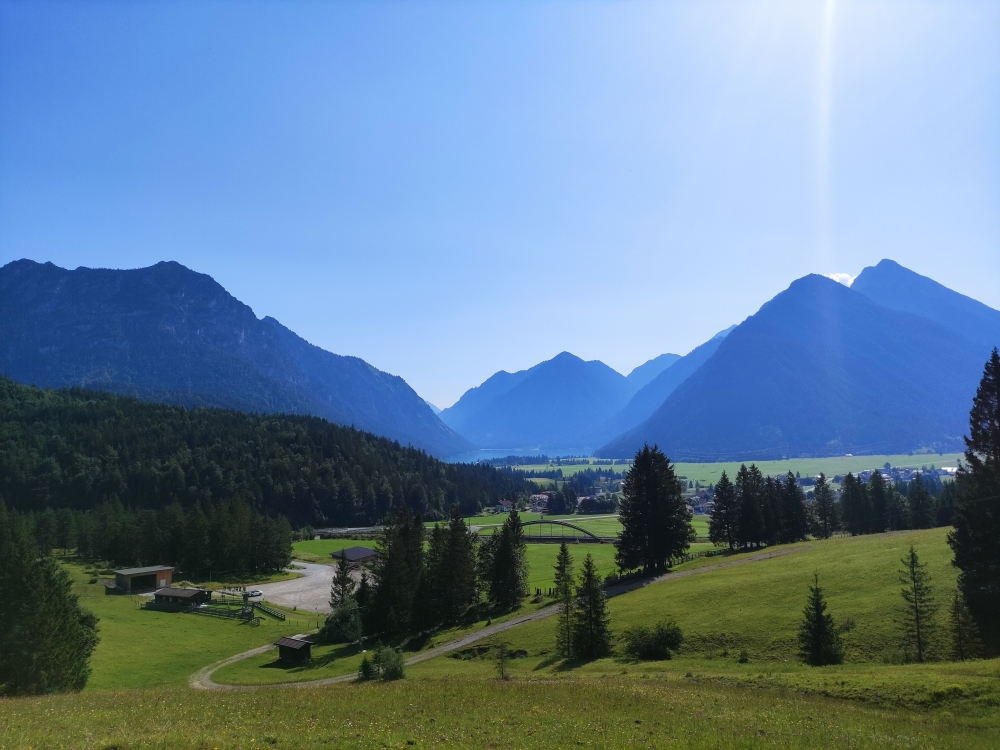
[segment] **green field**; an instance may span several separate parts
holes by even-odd
[[[814,476],[821,472],[830,477],[882,467],[888,461],[893,467],[908,468],[957,466],[963,454],[953,453],[949,454],[882,455],[792,459],[772,461],[747,461],[746,464],[755,463],[764,475],[779,475],[790,471],[799,473],[803,476]],[[719,479],[724,469],[732,479],[742,462],[706,463],[691,463],[681,462],[674,464],[676,473],[688,479],[714,485]],[[568,466],[556,467],[552,464],[511,467],[528,471],[546,471],[561,467],[566,477],[589,466]],[[604,466],[599,468],[613,468],[617,473],[626,470],[628,466],[616,465],[612,467]],[[552,480],[538,480],[544,484]]]
[[[82,605],[96,614],[99,619],[100,642],[91,660],[93,673],[87,685],[88,690],[160,687],[185,684],[191,675],[206,664],[273,641],[282,636],[302,632],[315,626],[316,620],[298,617],[291,613],[285,623],[266,618],[256,627],[227,620],[189,614],[148,611],[137,606],[147,598],[105,594],[104,585],[87,583],[91,578],[80,565],[65,564],[74,581],[74,593],[79,595]]]

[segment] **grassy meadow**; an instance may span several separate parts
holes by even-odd
[[[92,675],[86,687],[87,692],[108,689],[144,688],[184,685],[192,674],[205,665],[243,651],[272,642],[280,637],[315,628],[316,620],[285,611],[289,619],[284,622],[265,617],[259,626],[192,614],[150,611],[138,608],[146,597],[105,594],[104,585],[87,583],[92,578],[82,566],[69,563],[64,565],[74,580],[73,590],[80,598],[82,604],[99,618],[100,641],[91,659]]]

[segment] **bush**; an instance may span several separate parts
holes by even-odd
[[[388,681],[405,678],[405,667],[402,650],[390,647],[381,647],[375,652],[374,663],[378,670],[380,678],[384,681]]]
[[[368,680],[373,678],[377,675],[377,670],[375,666],[366,654],[363,658],[359,668],[358,679],[361,680]]]
[[[362,637],[362,624],[359,607],[354,599],[348,599],[345,603],[336,607],[327,618],[319,634],[320,639],[327,643],[353,643]]]
[[[653,628],[642,626],[636,626],[626,629],[622,635],[624,651],[630,657],[641,660],[666,660],[672,658],[672,652],[679,649],[683,641],[682,631],[676,623],[671,619],[657,623]]]

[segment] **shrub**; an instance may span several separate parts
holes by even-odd
[[[405,667],[402,650],[390,647],[381,647],[376,651],[374,661],[380,677],[384,681],[389,681],[405,678]]]
[[[358,640],[362,635],[362,625],[360,611],[355,600],[349,598],[345,603],[334,608],[326,620],[319,634],[321,640],[328,643],[352,643]]]
[[[366,654],[363,658],[359,668],[358,677],[359,680],[369,680],[375,677],[378,671]]]
[[[652,628],[640,625],[626,629],[622,635],[624,651],[630,657],[641,660],[666,660],[672,658],[672,652],[677,651],[683,642],[682,631],[674,620],[669,619],[658,623]]]

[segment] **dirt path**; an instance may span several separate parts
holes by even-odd
[[[264,593],[264,600],[284,607],[300,609],[323,614],[330,612],[329,602],[330,592],[335,570],[334,566],[294,561],[293,565],[302,575],[293,579],[255,586]]]
[[[189,683],[192,688],[206,690],[252,690],[264,688],[296,688],[313,687],[353,681],[357,675],[349,674],[316,680],[265,685],[234,686],[216,683],[210,678],[219,669],[246,658],[252,657],[274,648],[272,644],[239,654],[204,668],[193,675]],[[554,606],[549,606],[526,615],[489,626],[458,639],[419,653],[407,659],[406,666],[423,662],[465,647],[483,639],[526,623],[540,620],[555,614],[557,610]],[[609,587],[606,592],[609,599],[657,583],[778,557],[805,549],[806,544],[688,570],[671,572],[652,578],[636,580]]]

